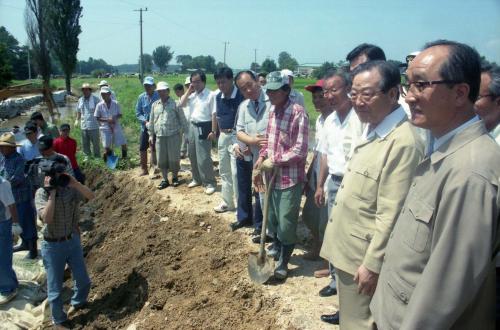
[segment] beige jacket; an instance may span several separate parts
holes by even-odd
[[[385,137],[376,136],[373,140],[362,142],[355,148],[334,203],[325,233],[323,246],[320,253],[322,257],[329,260],[335,267],[353,275],[362,264],[374,273],[379,273],[381,268],[387,241],[403,203],[416,167],[423,156],[424,146],[415,129],[408,121],[406,116],[401,108],[402,114],[395,126]]]
[[[494,247],[498,242],[497,228],[499,219],[500,199],[499,187],[500,169],[500,147],[487,134],[482,122],[476,122],[458,133],[434,152],[430,158],[425,158],[418,167],[406,200],[387,247],[385,260],[379,279],[377,289],[370,306],[379,329],[494,329],[495,288]]]

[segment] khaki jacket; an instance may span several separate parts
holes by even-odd
[[[458,133],[419,164],[405,203],[387,246],[385,260],[379,279],[377,289],[370,306],[379,329],[494,329],[495,288],[494,247],[498,242],[497,228],[499,219],[500,199],[499,187],[500,169],[500,148],[487,133],[482,122],[476,122]]]
[[[392,131],[383,138],[377,136],[373,140],[362,142],[355,148],[334,203],[325,233],[323,246],[320,253],[322,257],[329,260],[335,267],[353,275],[362,264],[374,273],[379,273],[381,268],[387,241],[403,203],[416,167],[423,157],[424,146],[415,129],[404,116]]]
[[[189,130],[183,109],[176,104],[176,102],[169,97],[165,105],[161,101],[161,99],[154,102],[151,107],[150,119],[147,127],[151,136],[155,135],[159,137],[171,136],[179,133],[183,129],[185,133]]]

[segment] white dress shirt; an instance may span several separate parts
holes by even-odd
[[[206,122],[212,120],[212,112],[214,108],[215,98],[214,93],[209,90],[208,88],[204,88],[200,93],[195,92],[188,96],[188,104],[190,111],[190,120],[193,122]]]

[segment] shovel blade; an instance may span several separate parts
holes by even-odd
[[[271,258],[267,258],[264,254],[263,258],[259,258],[258,253],[250,253],[248,260],[248,271],[250,279],[254,282],[258,284],[263,284],[273,276],[274,272],[274,260]]]
[[[118,161],[118,156],[112,154],[108,156],[107,159],[106,163],[108,167],[109,168],[113,170],[116,168]]]

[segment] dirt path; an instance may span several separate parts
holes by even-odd
[[[82,225],[86,256],[93,283],[90,308],[79,312],[75,318],[75,324],[84,324],[86,329],[122,328],[141,329],[337,329],[318,320],[321,314],[336,311],[337,297],[322,298],[317,295],[318,291],[328,283],[329,279],[315,279],[312,275],[314,270],[321,266],[322,262],[307,262],[298,255],[304,252],[297,250],[291,260],[292,274],[285,284],[256,286],[249,280],[246,267],[248,252],[257,250],[257,245],[250,242],[249,229],[232,233],[228,225],[235,217],[235,213],[215,214],[212,209],[219,202],[220,191],[211,196],[204,195],[202,187],[190,189],[184,184],[176,188],[170,187],[160,192],[155,187],[160,181],[138,176],[137,169],[126,172],[118,172],[114,177],[108,174],[90,178],[91,184],[96,187],[98,198],[86,207],[87,216]],[[189,172],[181,172],[181,178],[187,182],[190,178]],[[302,237],[305,231],[301,228]]]

